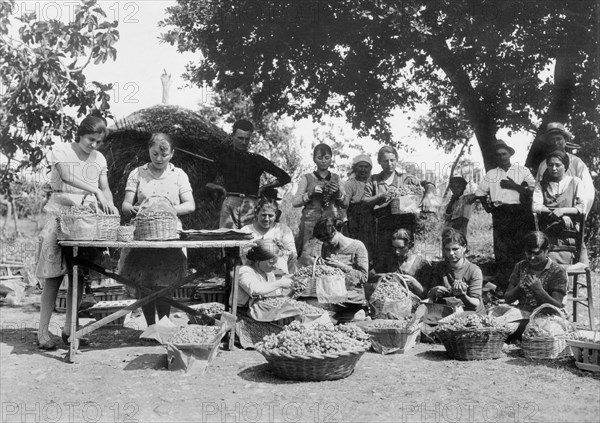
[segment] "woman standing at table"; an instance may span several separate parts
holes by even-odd
[[[95,116],[88,116],[79,124],[74,143],[58,144],[53,147],[50,157],[52,193],[44,209],[47,213],[58,213],[61,208],[89,204],[96,199],[99,208],[106,213],[114,214],[118,212],[114,205],[107,177],[107,163],[105,157],[95,149],[103,140],[107,132],[105,119]],[[58,244],[57,237],[58,227],[56,218],[50,218],[40,234],[41,247],[35,276],[45,279],[40,304],[40,320],[38,334],[38,344],[41,349],[52,350],[58,347],[50,335],[49,328],[51,316],[54,309],[59,288],[66,274],[72,281],[72,248],[61,248]],[[72,302],[71,284],[69,284],[66,312],[66,323],[61,334],[66,343],[71,332],[69,322],[78,316],[71,316]],[[79,248],[80,256],[93,260],[97,253],[96,248]],[[83,290],[83,280],[79,277],[77,305],[80,303]],[[80,344],[84,344],[88,341],[81,337]]]
[[[169,135],[162,133],[157,133],[152,136],[148,144],[150,158],[150,162],[133,170],[129,175],[125,189],[125,195],[122,205],[123,214],[128,218],[136,216],[144,200],[153,196],[162,196],[167,198],[173,206],[178,216],[192,213],[195,209],[195,204],[188,176],[183,170],[174,166],[170,162],[174,154],[173,141]],[[182,278],[187,266],[185,255],[181,249],[139,249],[123,250],[119,263],[119,274],[148,288],[159,290]],[[148,326],[156,324],[156,313],[159,319],[170,314],[170,305],[160,299],[141,306]],[[143,294],[138,291],[137,296],[142,299]],[[178,220],[178,229],[181,229],[181,222]]]
[[[294,273],[296,269],[296,265],[297,255],[293,233],[288,226],[279,222],[279,218],[281,214],[276,199],[262,197],[255,208],[254,213],[254,222],[243,227],[242,230],[252,233],[255,240],[261,239],[276,241],[282,245],[283,249],[282,253],[278,258],[277,266],[274,272],[278,275]],[[244,253],[241,257],[245,257]]]

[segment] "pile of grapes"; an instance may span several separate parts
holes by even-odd
[[[370,300],[372,303],[378,301],[382,302],[386,300],[398,301],[403,299],[407,297],[406,287],[402,286],[400,282],[396,280],[394,274],[389,274],[381,278],[381,279],[378,283],[376,288],[372,295]]]
[[[415,324],[411,317],[405,317],[398,320],[384,319],[380,319],[372,320],[368,326],[366,330],[375,329],[406,329]]]
[[[96,214],[97,212],[94,204],[89,204],[87,205],[64,207],[60,209],[60,214],[67,216],[80,216],[92,214]]]
[[[186,326],[182,327],[175,334],[175,335],[169,339],[169,343],[176,344],[204,344],[212,342],[221,328],[213,326],[191,325]]]
[[[215,316],[221,314],[226,310],[224,304],[215,302],[205,303],[190,306],[194,309],[203,314],[210,316]]]
[[[274,308],[279,308],[285,305],[291,305],[301,311],[301,315],[320,315],[324,313],[324,309],[322,309],[301,301],[297,301],[291,298],[283,296],[279,296],[275,297],[267,297],[261,300],[261,302]]]
[[[423,188],[419,185],[402,184],[401,186],[397,188],[396,192],[396,196],[417,195],[422,195],[423,193]]]
[[[486,316],[473,313],[463,316],[456,316],[450,317],[448,321],[439,324],[435,331],[442,332],[450,332],[480,329],[489,329],[506,330],[506,327],[503,321],[491,316]]]
[[[309,287],[314,289],[315,283],[315,278],[329,276],[344,276],[344,272],[338,268],[322,264],[315,266],[314,277],[313,276],[313,267],[311,266],[303,267],[297,270],[293,276],[292,283],[292,289],[298,294],[302,293]]]
[[[317,326],[310,328],[306,327],[295,321],[285,327],[282,332],[265,336],[261,342],[257,344],[256,348],[260,351],[269,352],[274,352],[288,354],[322,354],[349,351],[363,350],[370,347],[370,336],[355,325],[340,325],[332,328],[324,326]]]

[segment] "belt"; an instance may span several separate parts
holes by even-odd
[[[230,196],[244,198],[258,199],[258,196],[254,195],[243,194],[243,193],[228,192],[226,196]]]

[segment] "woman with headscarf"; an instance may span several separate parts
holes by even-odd
[[[368,251],[372,251],[372,243],[373,217],[369,209],[363,202],[365,194],[365,188],[370,178],[372,167],[372,162],[368,155],[362,154],[355,157],[352,162],[352,171],[348,180],[345,184],[346,195],[349,197],[349,206],[347,211],[348,225],[348,233],[349,237],[362,241]]]

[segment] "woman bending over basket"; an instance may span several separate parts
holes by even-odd
[[[125,189],[125,195],[122,205],[123,214],[128,218],[136,216],[144,206],[154,200],[171,203],[164,205],[173,208],[178,216],[192,213],[195,209],[195,204],[190,183],[187,174],[181,169],[174,166],[170,162],[174,154],[173,141],[169,135],[162,133],[157,133],[152,136],[148,143],[150,162],[133,170],[129,175]],[[119,262],[119,273],[125,277],[145,287],[154,290],[159,290],[181,279],[187,267],[185,255],[181,249],[150,249],[123,249]],[[158,298],[142,307],[148,327],[156,323],[155,312],[161,318],[170,314],[170,305]],[[138,289],[137,297],[141,298],[145,295]],[[178,219],[177,226],[181,230],[181,223]]]
[[[564,310],[565,317],[564,304],[567,287],[567,277],[566,270],[548,257],[549,249],[549,238],[543,233],[538,231],[528,233],[523,240],[525,259],[516,264],[509,280],[509,284],[504,297],[507,304],[518,302],[512,310],[502,306],[498,306],[492,310],[493,315],[502,316],[510,323],[519,321],[519,325],[514,324],[515,331],[511,337],[519,339],[528,323],[531,311],[544,304],[549,304]]]
[[[79,126],[73,143],[54,145],[50,156],[52,193],[44,209],[47,213],[58,213],[61,209],[90,203],[95,199],[100,210],[109,214],[117,214],[107,177],[107,163],[105,157],[95,149],[103,140],[107,131],[105,119],[95,116],[87,116]],[[57,237],[58,227],[56,218],[50,218],[40,234],[41,248],[36,269],[36,276],[45,279],[40,303],[40,321],[38,333],[38,344],[41,349],[50,350],[56,349],[57,345],[50,335],[49,326],[51,316],[54,309],[59,288],[66,274],[72,280],[72,248],[61,248],[58,244]],[[71,316],[71,292],[69,292],[66,313],[66,324],[61,335],[66,343],[71,332],[69,322],[77,316]],[[92,260],[97,256],[96,248],[80,248],[80,256]],[[77,305],[80,303],[83,290],[83,279],[79,277]],[[81,337],[80,344],[84,344],[88,341]]]
[[[290,294],[291,283],[291,279],[287,278],[276,279],[274,272],[277,268],[278,261],[282,256],[284,251],[282,246],[278,241],[262,239],[257,241],[255,246],[248,251],[247,256],[247,264],[240,267],[238,276],[240,291],[239,289],[238,305],[242,310],[246,309],[250,304],[253,299],[271,296],[281,296]]]
[[[345,303],[333,305],[334,316],[332,316],[338,323],[349,320],[364,320],[365,316],[366,303],[363,285],[368,280],[368,253],[366,247],[361,241],[347,237],[339,231],[343,223],[340,219],[330,218],[323,218],[317,222],[314,228],[313,236],[323,243],[322,254],[326,265],[341,269],[345,275],[346,286],[348,293],[348,299]]]
[[[435,302],[452,302],[452,298],[466,310],[480,312],[484,310],[484,305],[482,299],[482,288],[483,276],[480,268],[466,259],[467,241],[463,234],[453,229],[447,229],[442,236],[442,253],[444,260],[434,264],[432,272],[431,287],[428,293],[428,297]]]

